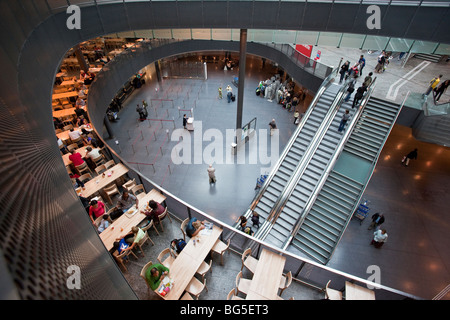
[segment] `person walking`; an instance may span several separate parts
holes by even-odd
[[[369,86],[372,82],[373,81],[372,77],[373,73],[371,71],[368,75],[368,76],[365,77],[364,80],[363,84],[367,87],[369,87]]]
[[[354,83],[356,82],[352,81],[349,86],[347,90],[347,95],[344,99],[345,102],[348,102],[350,98],[352,93],[353,93],[355,89],[354,88]]]
[[[341,120],[338,130],[340,132],[342,132],[347,122],[350,117],[349,111],[347,108],[344,113],[341,119]]]
[[[378,63],[375,68],[375,72],[380,73],[381,73],[384,68],[384,65],[386,61],[385,53],[384,50],[378,58]]]
[[[438,85],[443,75],[439,75],[439,76],[434,78],[430,81],[429,86],[426,92],[422,94],[422,97],[428,96],[431,91],[435,89]]]
[[[187,121],[188,119],[186,114],[184,114],[183,117],[183,125],[184,129],[188,129],[186,128],[187,124]]]
[[[339,84],[341,84],[345,76],[348,72],[349,68],[349,63],[351,62],[347,61],[341,66],[340,72],[339,70],[340,75],[340,79]]]
[[[148,111],[147,106],[148,108],[148,103],[144,100],[143,99],[142,103],[144,111],[146,118],[148,115]]]
[[[369,227],[368,226],[368,230],[370,230],[374,228],[378,228],[385,220],[384,215],[377,212],[373,215],[372,216],[372,221]]]
[[[144,121],[146,118],[143,106],[142,106],[138,104],[137,103],[136,111],[137,111],[139,115],[139,119],[140,121]]]
[[[214,183],[215,184],[217,180],[215,174],[215,168],[211,165],[213,164],[210,164],[207,170],[209,178],[209,182],[210,184]]]
[[[226,88],[227,94],[227,100],[229,104],[231,101],[232,93],[232,89],[230,85],[229,84]]]
[[[276,124],[275,119],[271,119],[273,120],[269,123],[270,129],[270,135],[272,136],[275,129],[277,129],[277,128]]]
[[[364,57],[364,55],[361,55],[358,61],[358,63],[360,66],[360,71],[359,69],[360,75],[361,76],[362,76],[362,72],[365,65],[366,61]]]
[[[362,86],[358,88],[353,101],[352,108],[353,109],[360,101],[363,97],[365,92],[367,91],[367,87],[363,84]]]
[[[373,245],[377,248],[381,248],[386,241],[387,241],[388,235],[385,229],[381,230],[380,229],[376,231],[375,230],[373,240],[371,241],[371,245]]]
[[[417,160],[418,150],[417,148],[412,151],[411,151],[406,155],[403,158],[401,162],[406,166],[408,166],[411,159],[413,159]]]
[[[218,89],[219,95],[219,99],[222,99],[223,97],[222,93],[222,89],[221,85]]]
[[[450,80],[447,80],[444,82],[438,87],[434,91],[434,95],[435,101],[439,101],[439,100],[441,96],[447,89],[450,83]]]

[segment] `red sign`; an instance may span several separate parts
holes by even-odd
[[[299,45],[297,44],[295,48],[295,49],[303,55],[309,58],[311,57],[311,55],[313,47],[312,45]]]

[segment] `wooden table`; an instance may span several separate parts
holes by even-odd
[[[69,134],[70,130],[66,130],[56,134],[56,136],[60,139],[64,141],[66,141],[70,139]],[[86,131],[91,132],[93,131],[93,128],[85,128]],[[74,128],[74,131],[80,131],[81,133],[81,128],[77,127],[79,128]]]
[[[106,229],[100,234],[100,237],[105,246],[108,250],[112,249],[116,239],[130,232],[132,227],[137,225],[143,220],[147,218],[145,214],[140,213],[140,210],[145,210],[149,201],[152,200],[161,203],[167,198],[155,189],[153,189],[143,197],[139,202],[139,207],[137,212],[130,216],[126,212],[117,219]],[[130,210],[134,208],[135,210],[135,205],[133,205]]]
[[[194,276],[196,272],[219,238],[223,230],[220,228],[214,225],[211,234],[200,234],[195,237],[190,239],[187,244],[171,265],[168,276],[173,282],[173,286],[169,293],[165,296],[160,296],[166,300],[177,300],[181,297],[187,286]],[[159,286],[154,292],[159,295],[158,292]],[[194,239],[196,240],[196,244],[194,245]]]
[[[89,68],[89,72],[96,73],[100,72],[102,69],[103,68]]]
[[[53,111],[53,117],[55,117],[57,118],[70,116],[76,114],[75,110],[77,109],[75,108],[70,108],[61,110]],[[79,108],[86,110],[86,107],[84,106]]]
[[[350,282],[346,281],[345,284],[345,300],[375,300],[375,293],[374,291],[364,287],[354,284]]]
[[[76,91],[69,91],[67,92],[60,93],[54,94],[52,96],[52,100],[58,100],[60,99],[73,97],[78,96],[78,92]]]
[[[87,198],[91,196],[98,191],[102,189],[108,185],[112,183],[117,179],[126,174],[130,170],[126,166],[121,163],[119,163],[105,171],[105,176],[103,179],[102,175],[95,176],[89,181],[85,183],[85,189],[81,193],[82,196]],[[108,175],[111,173],[110,177]]]
[[[250,286],[249,292],[247,293],[246,300],[262,300],[260,299],[276,300],[278,293],[281,279],[286,259],[282,256],[269,250],[263,249],[257,264]]]
[[[83,81],[81,80],[75,80],[77,81],[71,80],[66,80],[62,82],[59,86],[70,86],[77,85],[79,83],[83,83]]]

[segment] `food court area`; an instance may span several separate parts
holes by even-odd
[[[291,263],[287,263],[286,257],[239,234],[230,233],[219,221],[208,221],[188,210],[188,216],[183,219],[172,214],[166,202],[166,196],[154,187],[147,191],[140,176],[133,176],[128,168],[113,157],[91,126],[87,112],[89,87],[102,67],[123,50],[132,47],[134,43],[119,39],[102,38],[82,43],[68,52],[56,77],[52,104],[55,133],[63,160],[74,187],[103,243],[108,250],[139,299],[174,300],[316,300],[326,299],[335,300],[375,300],[375,291],[345,280],[345,286],[338,289],[331,280],[326,281],[326,287],[309,284],[296,279],[300,269],[290,270]],[[235,240],[243,250],[239,252],[229,245]]]

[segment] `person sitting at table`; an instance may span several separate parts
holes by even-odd
[[[83,158],[80,153],[76,152],[75,148],[74,150],[71,151],[71,155],[69,156],[69,160],[72,162],[75,167],[83,164],[84,162]]]
[[[94,147],[94,148],[98,148],[99,146],[99,141],[95,138],[93,134],[89,132],[90,133],[83,133],[82,136],[85,143],[85,145],[90,145]]]
[[[125,239],[125,241],[129,246],[123,251],[132,250],[136,244],[140,242],[145,235],[145,232],[140,228],[136,226],[133,226],[130,232],[127,234],[116,239],[117,240]]]
[[[58,146],[60,150],[63,154],[67,154],[68,152],[68,151],[65,144],[63,143],[62,139],[61,139],[57,137],[56,136],[57,140]]]
[[[85,157],[85,158],[90,159],[95,159],[103,155],[100,153],[100,149],[96,148],[93,149],[93,148],[89,146],[85,149],[87,150]]]
[[[169,269],[163,265],[161,264],[153,264],[146,270],[145,277],[146,280],[152,290],[156,290],[159,286],[161,282],[164,278],[169,273]]]
[[[196,236],[201,230],[205,228],[204,224],[206,220],[202,221],[196,220],[198,219],[194,217],[190,219],[186,226],[186,234],[191,238]]]
[[[79,80],[84,81],[87,76],[87,75],[84,70],[80,70]]]
[[[135,204],[137,210],[138,208],[139,202],[137,198],[138,197],[136,197],[128,192],[129,191],[123,191],[123,194],[118,198],[118,202],[117,203],[116,208],[121,210],[124,212],[126,212],[128,210]]]
[[[78,92],[78,97],[83,99],[86,98],[87,98],[86,90],[87,90],[86,86],[83,84]]]
[[[54,117],[53,116],[53,120],[54,128],[57,129],[63,129],[64,127],[64,125],[60,118]]]
[[[75,106],[79,106],[82,107],[86,106],[86,102],[85,100],[81,98],[77,98],[75,105]]]
[[[103,202],[95,200],[92,200],[90,203],[89,212],[89,216],[93,224],[95,225],[95,221],[98,217],[102,216],[105,212],[105,206]]]
[[[68,134],[70,139],[72,140],[76,140],[80,138],[81,136],[81,132],[77,130],[74,130],[74,128],[71,128]]]
[[[74,111],[79,119],[81,116],[85,119],[89,120],[87,113],[84,109],[82,109],[80,105],[76,105]]]
[[[164,206],[153,200],[150,200],[148,204],[149,208],[150,206],[149,210],[143,211],[140,212],[144,213],[149,219],[148,223],[149,222],[153,219],[154,223],[158,223],[158,216],[160,216],[165,210]]]
[[[88,71],[86,74],[84,81],[85,86],[86,85],[90,85],[93,81],[95,77],[95,76],[92,72]]]
[[[109,215],[107,214],[103,214],[102,220],[99,225],[97,230],[98,230],[99,233],[103,232],[106,228],[108,228],[110,224],[109,223]]]

